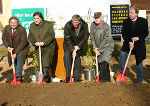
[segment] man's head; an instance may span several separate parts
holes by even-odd
[[[129,14],[130,18],[130,19],[134,20],[134,18],[135,20],[138,15],[139,11],[135,6],[131,7],[130,8]]]
[[[102,13],[100,12],[95,12],[94,14],[95,22],[96,24],[100,24],[102,21]]]
[[[78,15],[73,15],[72,18],[72,23],[75,28],[78,27],[79,23],[80,25],[81,17]]]
[[[15,29],[19,24],[20,26],[20,21],[19,20],[16,16],[12,16],[9,20],[9,24],[12,29]]]
[[[35,24],[40,24],[43,19],[44,19],[41,12],[35,12],[33,15],[34,20]]]

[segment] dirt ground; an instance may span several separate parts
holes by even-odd
[[[134,58],[134,56],[131,56],[128,66],[128,77],[126,82],[122,84],[118,83],[117,84],[113,78],[111,78],[113,82],[109,82],[101,83],[98,84],[94,81],[85,81],[78,83],[73,82],[72,84],[66,84],[62,82],[56,83],[53,82],[45,85],[41,84],[32,83],[30,76],[34,74],[33,68],[30,64],[28,68],[24,68],[23,83],[22,83],[18,85],[11,85],[10,83],[13,79],[12,69],[9,69],[8,66],[7,62],[7,58],[3,58],[3,59],[0,63],[0,82],[2,83],[0,86],[0,105],[5,106],[104,106],[138,106],[150,106],[150,57],[147,58],[144,62],[144,79],[143,84],[137,84],[136,81],[136,68]],[[110,66],[111,67],[111,71],[117,72],[119,69],[118,58],[117,58],[112,57],[112,62]]]

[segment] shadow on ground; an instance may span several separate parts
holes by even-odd
[[[143,68],[143,80],[144,80],[149,83],[150,83],[150,65],[145,65]],[[136,66],[137,65],[132,65],[131,68],[133,72],[134,70],[135,74],[137,69]],[[131,80],[132,80],[132,79],[131,78]]]
[[[127,67],[127,75],[133,83],[137,83],[137,78],[136,78],[136,65],[133,65],[131,66],[132,71],[130,71],[129,67]],[[150,65],[146,65],[143,67],[143,80],[145,80],[147,83],[150,83]],[[119,73],[119,64],[115,64],[111,66],[112,72]],[[132,72],[132,71],[134,71]],[[133,73],[133,72],[135,72]]]
[[[3,80],[7,80],[4,82],[8,83],[12,83],[10,82],[13,81],[14,77],[13,76],[13,70],[11,69],[6,71],[2,73],[1,72],[0,82],[5,81]],[[32,82],[32,81],[30,77],[31,75],[35,75],[34,68],[32,67],[30,67],[24,70],[23,79],[23,83],[28,83]],[[1,68],[0,66],[0,70],[3,70]]]
[[[0,67],[0,71],[4,70],[3,69],[3,67]]]

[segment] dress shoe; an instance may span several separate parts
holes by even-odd
[[[69,81],[68,80],[64,80],[64,83],[69,83]]]
[[[51,82],[50,77],[44,76],[43,81],[47,83],[50,83]]]
[[[19,81],[23,82],[22,81],[22,77],[16,76],[16,80]]]
[[[81,82],[81,80],[74,80],[74,82]]]

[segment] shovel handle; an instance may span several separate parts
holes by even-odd
[[[15,75],[15,69],[13,56],[12,49],[11,51],[11,58],[12,64],[13,72]]]
[[[99,78],[98,65],[98,61],[97,57],[98,57],[96,53],[96,71],[97,83],[99,83]]]
[[[73,76],[73,71],[74,65],[75,57],[74,55],[73,59],[71,71],[71,76]]]
[[[73,71],[74,67],[75,55],[73,58],[71,70],[70,79],[69,83],[72,83]]]
[[[39,46],[39,57],[40,69],[40,74],[42,74],[42,63],[41,60],[42,62],[41,57],[41,46]]]
[[[126,67],[128,63],[129,58],[131,54],[131,52],[133,48],[130,48],[130,49],[126,62],[123,70],[122,75],[124,75],[126,68]],[[134,44],[134,40],[132,43]]]
[[[98,70],[98,64],[97,53],[96,55],[96,75],[99,75]]]

